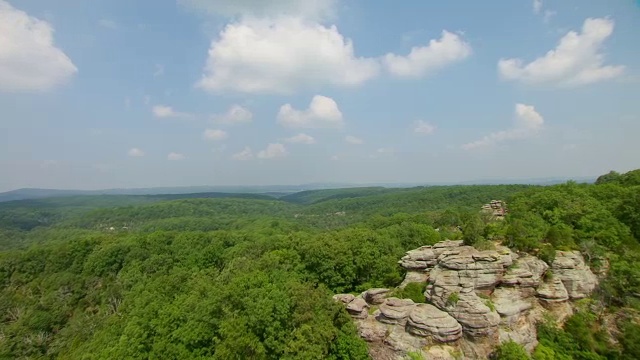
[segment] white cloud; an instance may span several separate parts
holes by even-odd
[[[533,10],[534,14],[540,14],[542,9],[543,4],[542,0],[533,0]]]
[[[228,17],[243,16],[265,17],[289,15],[290,16],[299,16],[314,19],[319,19],[333,16],[336,0],[241,0],[178,0],[178,4],[215,15],[220,15]]]
[[[535,110],[534,106],[522,104],[516,104],[515,109],[515,125],[511,129],[495,132],[488,135],[479,140],[462,145],[463,149],[468,150],[485,147],[492,146],[504,141],[522,139],[530,137],[542,130],[544,123],[543,117]]]
[[[138,148],[132,148],[128,151],[128,155],[131,157],[141,157],[145,155],[145,153],[141,150]]]
[[[164,65],[160,64],[156,64],[155,67],[155,69],[153,75],[154,77],[158,77],[164,75],[164,71],[165,71]]]
[[[117,30],[119,27],[119,25],[114,21],[110,19],[103,19],[99,20],[98,24],[102,27],[113,30]]]
[[[184,155],[179,153],[172,152],[168,154],[167,159],[167,160],[174,161],[179,161],[185,159],[185,157]]]
[[[205,90],[220,91],[228,90],[251,93],[290,93],[301,88],[323,85],[348,86],[358,85],[376,76],[379,71],[379,63],[376,59],[356,57],[351,41],[340,34],[335,26],[328,27],[293,17],[280,17],[276,20],[257,19],[246,19],[227,25],[221,32],[218,39],[212,41],[203,75],[197,85]]]
[[[422,120],[421,120],[414,122],[414,126],[413,129],[414,133],[426,135],[432,134],[436,131],[436,126]]]
[[[261,159],[271,159],[276,158],[283,157],[287,155],[287,151],[283,144],[277,143],[270,143],[265,150],[258,152],[257,157]]]
[[[357,145],[365,144],[364,143],[364,141],[360,138],[350,135],[349,135],[345,137],[345,141],[350,144]]]
[[[549,51],[543,56],[527,64],[523,64],[522,59],[501,59],[498,63],[498,70],[501,77],[506,80],[520,81],[527,84],[554,84],[566,86],[577,86],[607,80],[621,75],[624,71],[624,66],[604,65],[604,55],[601,51],[604,41],[613,34],[614,24],[613,20],[606,18],[589,18],[584,21],[581,33],[571,31],[561,38],[555,49]]]
[[[30,16],[25,12],[15,8],[5,1],[0,0],[0,91],[42,91],[49,90],[64,83],[78,71],[76,67],[65,53],[54,45],[53,28],[48,22]]]
[[[290,143],[309,144],[313,144],[316,142],[314,138],[312,136],[302,133],[296,135],[289,138],[285,139],[285,141]]]
[[[341,159],[340,158],[338,155],[334,155],[329,158],[333,161],[337,161]]]
[[[297,110],[289,104],[281,105],[277,118],[279,123],[285,127],[296,128],[338,128],[343,126],[343,116],[336,102],[331,98],[319,95],[313,97],[307,110]]]
[[[222,114],[215,115],[211,118],[217,123],[230,125],[234,124],[247,123],[251,122],[253,118],[252,112],[245,108],[239,105],[232,105],[226,113]]]
[[[203,134],[203,138],[207,140],[218,141],[226,139],[228,137],[228,133],[226,131],[218,129],[206,129]]]
[[[240,152],[236,153],[232,155],[232,159],[242,161],[251,160],[253,157],[253,153],[250,147],[246,147]]]
[[[393,148],[387,147],[388,148],[383,147],[376,150],[377,153],[380,154],[391,154],[395,153],[395,150]]]
[[[187,113],[179,112],[175,111],[172,107],[164,105],[156,105],[152,108],[152,112],[156,118],[173,118],[188,117],[191,115]]]
[[[471,46],[458,35],[444,30],[439,40],[432,39],[427,46],[419,46],[413,47],[407,56],[403,56],[390,53],[384,56],[383,62],[389,72],[393,75],[401,77],[421,77],[426,76],[450,64],[461,61],[471,55],[472,51]]]

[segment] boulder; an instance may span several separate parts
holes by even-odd
[[[429,278],[429,274],[428,272],[420,271],[410,271],[412,270],[408,271],[407,272],[403,281],[399,286],[399,288],[403,288],[407,285],[411,283],[425,283],[427,282]]]
[[[408,332],[416,336],[429,337],[441,342],[449,342],[457,340],[462,336],[462,326],[452,317],[447,313],[438,309],[434,306],[429,304],[419,304],[414,307],[409,316],[406,327]]]
[[[461,292],[458,296],[458,301],[447,309],[447,312],[461,324],[464,332],[474,337],[479,337],[491,335],[496,331],[500,321],[500,315],[496,312],[491,310],[482,299],[477,296],[473,291],[468,292]]]
[[[408,270],[425,270],[434,266],[437,264],[437,255],[433,250],[431,246],[424,246],[417,249],[409,251],[406,254],[398,263],[404,268]]]
[[[501,317],[501,324],[506,325],[510,325],[516,322],[530,310],[534,307],[533,303],[535,300],[535,292],[531,289],[528,291],[524,291],[520,289],[511,287],[499,287],[493,292],[491,300],[495,307],[496,311]]]
[[[346,309],[351,316],[356,318],[363,319],[368,317],[368,312],[369,306],[365,300],[359,297],[358,297],[347,304]]]
[[[453,248],[463,246],[463,240],[446,240],[437,243],[432,246],[433,249],[440,249]]]
[[[595,288],[597,284],[597,277],[584,262],[584,259],[578,251],[557,251],[555,260],[552,265],[553,275],[561,280],[568,294],[569,298],[574,299],[579,299],[587,297]]]
[[[554,276],[554,278],[550,281],[542,283],[536,290],[537,294],[541,301],[548,303],[563,302],[569,299],[568,293],[562,281],[558,278]]]
[[[385,325],[379,322],[374,320],[373,318],[369,318],[358,322],[358,333],[361,338],[368,342],[382,341],[386,336],[387,329]]]
[[[393,297],[387,299],[379,306],[379,313],[376,319],[383,323],[395,325],[404,325],[409,314],[415,306],[415,303],[410,299],[400,299]]]
[[[385,288],[372,288],[362,293],[362,296],[367,303],[373,305],[378,305],[383,303],[390,290]]]
[[[548,265],[544,261],[532,256],[526,256],[518,259],[508,268],[500,284],[504,286],[529,287],[535,287],[539,285],[541,278],[546,270],[548,269]]]
[[[355,296],[351,294],[337,294],[333,296],[333,300],[344,304],[348,304],[349,303],[355,299]]]

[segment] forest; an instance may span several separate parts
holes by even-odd
[[[63,197],[0,202],[0,359],[369,359],[366,341],[362,340],[344,307],[331,300],[334,293],[357,293],[373,287],[396,287],[405,276],[397,263],[407,250],[449,239],[463,239],[466,244],[482,248],[495,241],[521,252],[534,254],[551,263],[557,250],[579,250],[600,278],[600,285],[586,304],[560,326],[551,319],[537,323],[539,344],[531,355],[511,341],[496,348],[494,359],[576,360],[581,359],[640,359],[640,169],[623,174],[613,172],[600,176],[594,184],[567,183],[549,186],[505,185],[434,186],[401,189],[379,188],[357,188],[307,191],[283,196],[211,193],[155,196],[112,195]],[[510,210],[504,221],[492,221],[478,210],[493,198],[506,201]],[[420,298],[420,293],[408,291],[400,296]]]

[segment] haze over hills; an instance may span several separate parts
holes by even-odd
[[[220,186],[188,186],[166,187],[134,188],[124,188],[93,190],[59,189],[23,188],[0,193],[0,202],[33,199],[39,199],[52,197],[106,195],[153,195],[176,194],[222,193],[249,194],[264,194],[277,197],[308,190],[352,188],[369,187],[400,188],[423,186],[458,185],[490,185],[513,184],[548,185],[559,184],[571,180],[584,183],[590,183],[595,181],[595,177],[564,178],[559,177],[555,178],[513,179],[486,179],[458,182],[410,183],[381,183],[361,184],[339,183],[315,183],[292,185]]]

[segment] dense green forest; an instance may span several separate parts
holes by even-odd
[[[128,358],[179,359],[368,359],[367,347],[343,307],[330,298],[339,291],[356,293],[372,287],[398,286],[404,275],[397,262],[407,250],[446,239],[464,239],[466,243],[482,248],[491,239],[551,262],[556,250],[580,249],[592,268],[603,277],[597,290],[562,327],[549,319],[538,324],[539,342],[532,359],[640,359],[640,185],[640,170],[625,174],[611,173],[601,176],[595,184],[569,183],[551,186],[500,185],[423,187],[404,189],[368,188],[307,191],[278,198],[266,195],[206,194],[147,196],[77,196],[0,203],[0,358],[124,359]],[[480,206],[495,198],[507,201],[510,211],[505,221],[494,222],[479,212]],[[521,359],[528,356],[516,343],[505,343],[494,353],[497,359]]]

